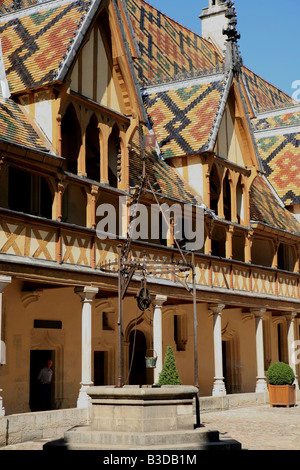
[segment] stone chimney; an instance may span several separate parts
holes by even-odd
[[[228,26],[228,19],[225,14],[226,14],[227,8],[226,0],[209,0],[209,8],[204,8],[200,17],[202,21],[202,37],[208,40],[214,44],[219,50],[223,54],[225,54],[226,46],[226,38],[223,34],[223,29],[226,29]]]

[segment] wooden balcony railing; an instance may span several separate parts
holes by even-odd
[[[64,265],[88,267],[100,270],[101,264],[116,261],[117,257],[117,247],[120,241],[115,239],[100,240],[97,236],[95,230],[73,226],[56,221],[42,219],[37,217],[23,215],[0,208],[0,254],[5,254],[48,261]],[[300,283],[300,274],[282,271],[271,268],[252,265],[237,261],[212,257],[207,255],[197,254],[195,258],[195,264],[196,284],[233,293],[250,292],[257,295],[282,297],[290,299],[300,299],[299,287]],[[151,259],[164,259],[168,262],[180,257],[174,249],[146,243],[133,242],[131,251],[132,257],[140,257],[145,253]],[[172,271],[168,274],[160,274],[159,271],[153,274],[156,278],[162,278],[169,281],[173,280]]]

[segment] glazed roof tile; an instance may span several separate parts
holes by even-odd
[[[0,34],[6,74],[11,93],[19,93],[24,90],[41,86],[55,81],[60,64],[63,60],[74,38],[79,31],[82,19],[88,5],[86,0],[71,1],[60,4],[50,2],[41,11],[28,10],[28,14],[16,15],[0,18]]]
[[[295,126],[300,126],[300,111],[292,111],[294,112],[283,113],[279,115],[269,117],[259,118],[252,121],[252,123],[254,130],[260,130],[275,129],[284,127]]]
[[[257,143],[266,176],[282,200],[286,205],[296,204],[300,204],[300,133],[292,133],[283,135],[275,135],[259,138]]]
[[[177,74],[184,73],[199,72],[205,75],[214,70],[222,70],[225,61],[214,45],[196,33],[183,26],[143,0],[126,0],[127,6],[141,54],[141,59],[135,62],[136,72],[142,86],[146,86],[150,83],[164,79],[173,79]],[[279,108],[295,104],[291,97],[275,86],[271,84],[246,67],[242,67],[242,76],[253,106],[256,111]]]
[[[155,191],[168,198],[172,198],[185,203],[194,204],[202,204],[200,197],[195,191],[191,189],[185,180],[183,180],[177,172],[177,170],[158,158],[156,151],[153,147],[146,147],[146,172]],[[137,134],[133,141],[130,153],[130,186],[134,187],[139,186],[143,168],[143,163],[141,157],[142,154],[138,136]]]
[[[146,85],[150,82],[165,77],[172,78],[181,72],[196,70],[209,70],[216,67],[222,68],[223,60],[216,48],[202,37],[176,22],[142,0],[126,0],[127,7],[130,15],[134,31],[141,53],[141,59],[135,62],[135,66],[138,78],[142,85]]]
[[[10,99],[6,99],[0,98],[0,140],[3,140],[13,144],[21,145],[27,147],[42,151],[48,151],[43,142],[26,115],[22,110],[20,106]]]
[[[291,106],[295,104],[295,102],[291,97],[281,90],[275,86],[271,84],[249,69],[243,65],[242,70],[242,76],[245,84],[250,96],[252,104],[256,112],[260,112],[272,109],[276,109]]]
[[[224,80],[220,80],[207,83],[201,83],[190,86],[183,87],[179,84],[177,88],[173,88],[164,91],[160,91],[144,96],[144,100],[145,104],[152,128],[154,132],[163,158],[168,158],[177,156],[190,155],[205,151],[210,139],[211,133],[216,116],[218,110],[224,87]]]
[[[260,222],[267,225],[299,236],[300,234],[300,225],[292,214],[286,209],[281,206],[264,177],[259,174],[255,179],[251,187],[250,194],[250,214],[252,222]]]

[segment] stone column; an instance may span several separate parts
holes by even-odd
[[[296,367],[295,359],[293,356],[294,351],[295,333],[295,319],[297,315],[297,312],[293,312],[292,314],[286,316],[287,320],[288,336],[288,350],[289,364],[291,368],[292,368],[295,375],[295,383],[297,391],[299,389],[298,376],[297,378]]]
[[[262,309],[252,310],[250,311],[255,315],[256,329],[256,352],[257,366],[257,370],[256,393],[260,393],[264,392],[268,390],[264,367],[264,355],[263,332],[263,317],[266,312],[266,309],[260,308]]]
[[[222,311],[226,306],[223,304],[210,304],[208,307],[213,314],[214,326],[214,355],[215,373],[213,389],[212,394],[214,396],[222,396],[226,395],[226,390],[224,381],[223,370],[222,340],[221,317]]]
[[[156,366],[154,370],[154,384],[158,382],[160,373],[162,369],[163,362],[162,335],[162,306],[165,301],[166,303],[167,297],[165,296],[157,295],[153,303],[154,307],[153,324],[153,348],[158,356]]]
[[[0,367],[1,367],[6,364],[6,357],[5,344],[3,340],[2,339],[2,320],[3,298],[3,292],[6,286],[11,283],[12,279],[10,276],[0,276]],[[0,416],[4,416],[5,414],[5,410],[3,406],[2,391],[1,387],[0,389]]]
[[[86,392],[89,387],[93,385],[92,378],[92,304],[94,296],[98,293],[98,288],[86,286],[88,287],[75,288],[75,292],[80,296],[82,303],[82,340],[81,349],[82,353],[81,366],[81,386],[77,402],[77,407],[80,408],[88,407],[90,398],[88,396]]]

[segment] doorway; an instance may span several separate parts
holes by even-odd
[[[94,385],[97,386],[102,386],[107,384],[107,352],[105,351],[94,351]]]
[[[146,340],[145,336],[141,331],[137,330],[133,330],[130,334],[129,343],[129,368],[131,364],[131,369],[129,377],[129,381],[130,385],[142,385],[146,384],[146,365],[145,361],[146,351]]]
[[[51,390],[50,409],[55,409],[55,382],[54,384],[55,376],[55,350],[30,350],[30,381],[29,404],[30,408],[32,412],[37,411],[41,411],[43,407],[41,399],[41,393],[40,387],[38,381],[38,376],[41,369],[46,365],[48,360],[51,360],[53,363],[52,368],[53,372],[53,376],[51,384]]]

